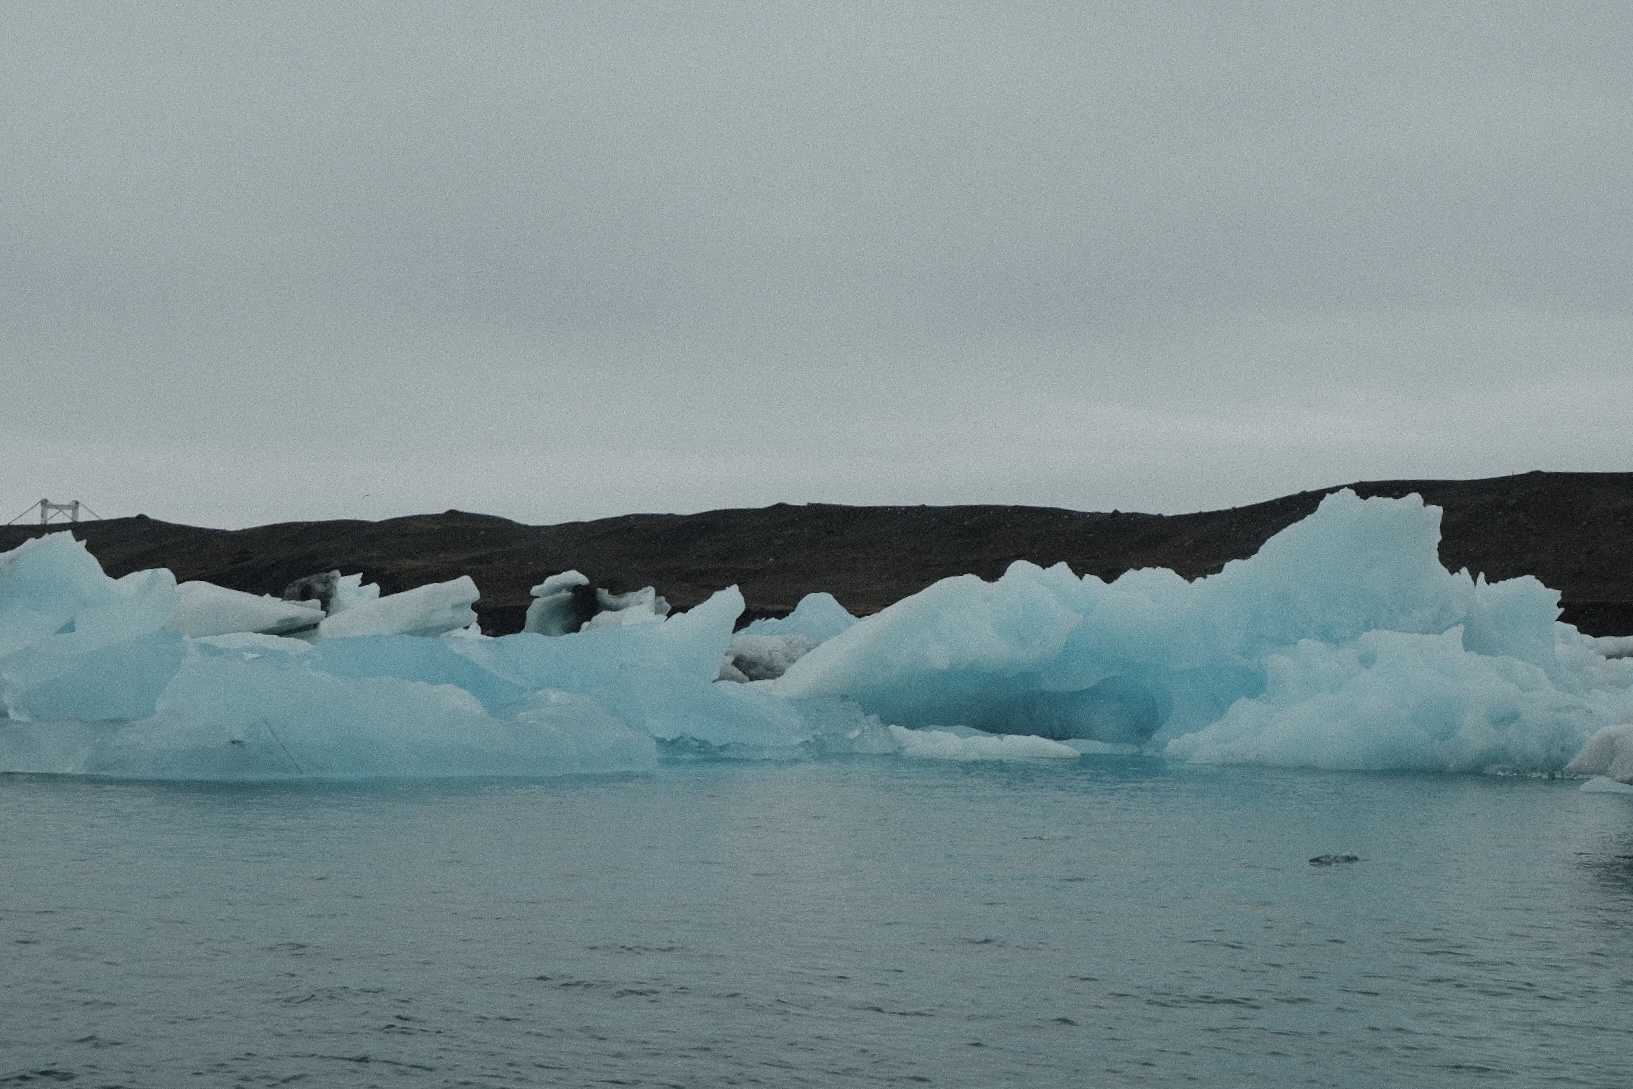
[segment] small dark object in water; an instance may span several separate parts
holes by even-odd
[[[1309,864],[1316,866],[1328,866],[1358,862],[1360,858],[1354,854],[1344,853],[1342,854],[1325,854],[1309,858]]]

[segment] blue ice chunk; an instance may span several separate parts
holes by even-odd
[[[1278,764],[1340,769],[1409,769],[1470,772],[1501,768],[1558,770],[1564,766],[1614,707],[1559,691],[1541,668],[1516,658],[1471,654],[1464,649],[1462,629],[1457,627],[1437,636],[1376,629],[1343,646],[1306,639],[1267,659],[1268,687],[1259,697],[1237,701],[1219,721],[1168,742],[1169,756],[1203,762]],[[1625,692],[1612,702],[1625,704]]]
[[[563,692],[538,691],[503,717],[492,715],[465,689],[388,677],[342,678],[311,669],[302,655],[212,653],[190,656],[160,697],[154,716],[121,725],[0,722],[0,765],[8,770],[129,778],[228,781],[241,780],[536,776],[649,770],[656,762],[655,743],[591,698]]]
[[[291,602],[265,595],[255,595],[199,581],[178,584],[179,600],[177,607],[165,623],[166,629],[191,637],[200,638],[239,633],[279,634],[313,627],[323,620],[325,614],[317,601]]]
[[[390,677],[435,685],[454,685],[472,694],[489,711],[511,706],[523,700],[539,686],[525,684],[495,674],[459,651],[466,641],[405,635],[363,636],[325,640],[312,645],[305,659],[309,668],[337,677]]]
[[[909,758],[960,761],[958,762],[1062,759],[1077,760],[1082,755],[1077,749],[1039,736],[991,734],[969,728],[932,728],[912,730],[899,726],[890,726],[889,733],[899,747],[900,755]]]
[[[556,637],[527,632],[491,639],[449,641],[448,646],[492,674],[527,689],[550,688],[591,693],[606,692],[644,674],[667,677],[672,684],[713,682],[743,606],[742,594],[734,587],[719,592],[687,612],[653,623],[593,629]]]
[[[0,694],[6,715],[17,720],[51,720],[116,721],[138,719],[153,715],[158,698],[186,656],[186,639],[173,633],[156,632],[116,642],[76,643],[79,632],[55,636],[0,659]]]
[[[169,571],[108,579],[82,546],[64,533],[0,556],[0,769],[187,778],[552,773],[646,768],[658,750],[776,758],[818,752],[897,752],[902,746],[887,725],[1030,735],[1093,751],[1157,750],[1177,759],[1344,768],[1561,769],[1597,729],[1633,719],[1633,660],[1559,622],[1558,594],[1530,577],[1495,583],[1441,567],[1436,553],[1440,513],[1417,498],[1363,500],[1342,491],[1246,559],[1193,582],[1166,570],[1131,571],[1112,582],[1021,562],[992,583],[968,575],[946,580],[859,622],[825,595],[810,595],[788,619],[751,625],[738,639],[765,643],[755,661],[777,680],[717,684],[732,638],[744,602],[734,587],[678,617],[567,634],[445,639],[380,631],[310,644],[268,635],[236,634],[190,639],[172,630],[179,595]],[[450,603],[467,607],[475,588],[446,584]]]
[[[152,713],[156,699],[185,654],[182,637],[162,630],[180,598],[172,574],[165,570],[135,572],[117,580],[108,578],[82,545],[67,534],[53,534],[28,542],[0,558],[0,711],[14,719],[78,719],[90,721],[142,718]]]
[[[912,727],[954,723],[986,730],[1113,743],[1143,741],[1181,759],[1236,760],[1323,767],[1475,769],[1497,765],[1558,770],[1596,728],[1633,716],[1633,663],[1607,660],[1573,629],[1558,623],[1558,594],[1529,577],[1493,584],[1442,568],[1437,555],[1440,513],[1417,498],[1363,500],[1344,490],[1325,497],[1314,515],[1272,537],[1255,556],[1191,583],[1166,570],[1131,571],[1111,583],[1018,562],[993,584],[968,576],[945,580],[860,622],[811,651],[769,685],[786,698],[848,697],[889,723]]]
[[[799,711],[770,693],[737,691],[741,686],[713,684],[744,601],[734,586],[716,594],[690,611],[653,623],[590,629],[555,637],[525,632],[495,639],[450,641],[449,646],[493,675],[525,689],[549,687],[591,695],[627,721],[661,741],[709,746],[784,750],[810,740],[811,733]]]
[[[802,636],[815,646],[848,629],[858,620],[830,594],[825,592],[814,592],[804,596],[790,614],[781,618],[764,618],[753,621],[744,628],[744,632],[753,635]]]
[[[179,601],[174,577],[166,570],[136,572],[117,580],[107,577],[96,560],[70,533],[53,533],[26,541],[8,553],[0,553],[0,658],[51,635],[77,633],[84,637],[77,646],[117,641],[161,629]]]

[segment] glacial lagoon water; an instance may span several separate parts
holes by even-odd
[[[1080,761],[962,764],[887,757],[784,762],[667,761],[649,775],[535,781],[217,786],[13,776],[0,779],[0,1084],[430,1086],[1252,1085],[1256,1086],[1625,1085],[1633,1016],[1633,795],[1583,793],[1575,780],[1480,775],[1349,773],[1187,765],[1152,757],[1086,756]],[[1360,861],[1318,868],[1309,857],[1345,851]]]

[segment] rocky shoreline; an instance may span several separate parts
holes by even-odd
[[[1271,534],[1305,517],[1335,486],[1232,509],[1174,516],[1013,506],[869,507],[811,504],[673,515],[640,514],[540,527],[458,510],[372,522],[344,520],[288,523],[236,531],[174,525],[144,516],[81,523],[71,527],[111,575],[168,566],[180,580],[198,579],[249,592],[279,594],[293,579],[332,569],[360,573],[388,594],[469,574],[483,593],[476,612],[489,635],[520,631],[531,587],[553,573],[575,568],[614,592],[653,586],[677,608],[689,608],[723,585],[738,584],[748,604],[747,618],[785,615],[808,591],[827,590],[857,616],[875,612],[941,578],[968,572],[992,579],[1018,558],[1046,565],[1064,561],[1076,571],[1110,579],[1131,568],[1164,566],[1193,579],[1253,553]],[[1441,561],[1452,570],[1465,567],[1494,581],[1529,573],[1562,593],[1563,619],[1594,635],[1633,634],[1633,473],[1536,473],[1469,481],[1389,481],[1348,484],[1361,496],[1418,494],[1444,510]],[[45,531],[39,526],[0,527],[0,551]]]

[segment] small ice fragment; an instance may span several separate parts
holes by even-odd
[[[1626,784],[1603,776],[1596,776],[1585,781],[1580,788],[1582,792],[1597,793],[1633,794],[1633,785]]]
[[[914,730],[892,724],[888,730],[899,746],[901,755],[916,758],[962,761],[1052,759],[1078,759],[1080,755],[1075,748],[1042,737],[1023,735],[996,735],[968,729],[926,729]]]
[[[814,592],[804,596],[788,616],[780,618],[766,618],[753,621],[744,630],[744,634],[785,636],[798,634],[805,637],[814,646],[847,630],[857,623],[857,618],[848,612],[830,593]]]
[[[722,666],[720,680],[740,681],[770,680],[782,676],[792,664],[811,651],[815,645],[811,639],[800,633],[776,634],[757,634],[751,627],[733,637]]]
[[[1633,723],[1624,723],[1603,728],[1594,733],[1576,756],[1564,769],[1565,774],[1602,776],[1624,784],[1633,784]]]
[[[668,602],[657,594],[653,587],[648,586],[625,594],[613,594],[603,589],[596,589],[596,602],[600,609],[580,630],[625,626],[661,622],[671,612]]]
[[[1615,636],[1589,637],[1594,648],[1602,657],[1609,659],[1629,658],[1633,656],[1633,635],[1627,636]]]
[[[294,601],[247,593],[200,581],[191,581],[178,584],[179,602],[165,626],[166,630],[194,638],[241,633],[279,634],[315,626],[325,618],[320,603],[313,600]]]
[[[535,600],[529,606],[524,623],[524,632],[553,636],[576,633],[588,619],[594,615],[594,595],[589,578],[576,570],[569,570],[550,576],[529,591]]]
[[[468,626],[477,621],[472,606],[479,598],[478,588],[468,575],[447,582],[435,583],[358,604],[326,618],[318,627],[317,636],[322,639],[375,635],[411,635],[434,636]]]

